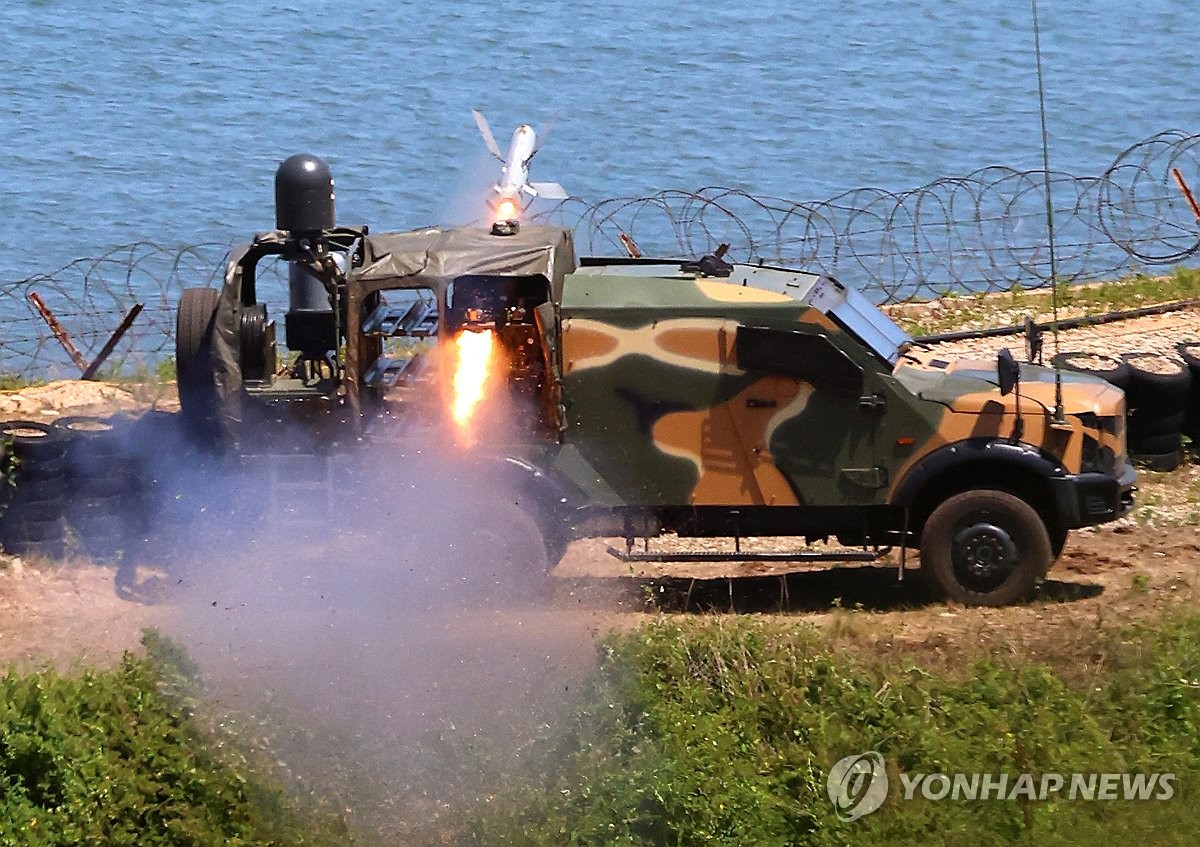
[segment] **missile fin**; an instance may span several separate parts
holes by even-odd
[[[494,157],[501,161],[505,161],[497,143],[483,114],[478,110],[472,110],[472,115],[479,130],[488,149]]]
[[[569,198],[568,194],[560,184],[551,182],[535,182],[529,184],[535,195],[544,199],[553,200],[565,200]]]

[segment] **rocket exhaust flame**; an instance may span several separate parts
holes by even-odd
[[[451,407],[451,416],[469,444],[473,442],[471,424],[474,413],[483,398],[487,381],[491,371],[495,341],[493,329],[480,331],[461,331],[456,338],[456,364],[452,382],[453,396]]]
[[[520,217],[521,213],[521,207],[515,200],[508,198],[503,198],[495,205],[495,217],[496,221],[503,221],[516,219]]]

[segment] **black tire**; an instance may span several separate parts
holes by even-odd
[[[189,288],[182,292],[176,318],[176,371],[181,410],[186,420],[201,433],[212,435],[215,431],[218,401],[212,343],[216,314],[220,295],[217,290],[209,288]]]
[[[1031,505],[1011,494],[994,489],[978,489],[955,494],[940,504],[927,519],[921,534],[921,571],[932,588],[942,596],[966,605],[1001,606],[1026,600],[1053,562],[1052,544],[1046,526]]]
[[[15,553],[13,545],[22,542],[43,543],[62,543],[64,538],[64,526],[63,521],[61,517],[47,520],[26,520],[17,525],[4,525],[3,540],[5,548]]]
[[[67,438],[77,438],[89,440],[101,447],[110,451],[115,450],[117,446],[116,437],[116,425],[113,419],[98,416],[80,415],[61,417],[52,423],[52,428],[59,430]]]
[[[1091,375],[1105,380],[1114,385],[1123,389],[1128,386],[1130,377],[1130,366],[1120,358],[1104,355],[1081,352],[1061,352],[1052,357],[1051,362],[1054,367]]]
[[[1047,526],[1048,537],[1050,542],[1052,561],[1057,561],[1061,555],[1068,537],[1068,531],[1065,527],[1059,526],[1055,523]],[[1045,577],[1045,571],[1041,576]]]
[[[66,511],[69,520],[73,523],[82,523],[97,517],[104,518],[120,514],[122,510],[122,504],[120,499],[115,497],[98,497],[94,498],[78,498],[68,504]]]
[[[1128,441],[1128,449],[1131,455],[1162,455],[1180,451],[1182,436],[1177,430],[1174,434],[1156,435],[1146,435],[1135,439],[1131,436]]]
[[[56,421],[53,426],[61,433],[64,441],[68,475],[74,480],[83,480],[110,472],[121,464],[122,453],[117,431],[112,420],[100,417],[86,416],[69,416]]]
[[[1200,442],[1200,342],[1182,342],[1177,345],[1178,353],[1190,370],[1192,378],[1188,401],[1185,407],[1186,414],[1182,427],[1183,433],[1194,442]]]
[[[1183,454],[1181,448],[1161,454],[1141,453],[1131,453],[1130,458],[1134,463],[1150,471],[1163,472],[1169,472],[1175,470],[1182,462]]]
[[[1144,464],[1152,469],[1178,466],[1178,462],[1170,457],[1178,448],[1177,440],[1184,427],[1192,380],[1190,368],[1180,358],[1156,353],[1127,353],[1122,357],[1130,366],[1130,383],[1126,392],[1127,410],[1127,440],[1130,453],[1152,456]]]
[[[29,521],[37,522],[54,520],[62,518],[65,512],[64,501],[61,496],[42,499],[25,499],[18,495],[9,505],[3,516],[3,521],[6,526],[18,527]]]
[[[239,323],[239,344],[240,366],[244,380],[263,380],[266,376],[267,359],[266,355],[267,309],[265,304],[260,303],[241,309]]]
[[[84,542],[85,547],[92,548],[98,545],[107,546],[119,546],[126,533],[125,521],[120,514],[94,515],[83,523],[71,524]]]
[[[35,421],[16,420],[0,423],[0,443],[7,445],[6,449],[17,461],[17,480],[60,479],[65,471],[64,452],[64,443],[60,433],[50,425]]]
[[[52,425],[36,421],[20,420],[0,422],[0,440],[10,442],[16,452],[35,459],[58,457],[62,452],[61,434],[57,433]]]
[[[139,487],[139,481],[125,470],[119,470],[114,472],[99,473],[78,479],[74,495],[86,499],[101,499],[124,498],[136,492]]]
[[[39,479],[24,481],[18,481],[17,485],[12,489],[12,502],[61,500],[66,492],[66,487],[61,480]]]
[[[1190,401],[1185,411],[1185,418],[1181,428],[1182,433],[1190,439],[1193,443],[1200,442],[1200,396],[1194,396]],[[1196,385],[1200,388],[1200,381],[1197,381]]]
[[[61,537],[39,539],[22,537],[8,538],[4,539],[3,544],[5,551],[12,555],[23,556],[33,556],[41,558],[58,560],[63,558],[65,554],[65,542]]]
[[[1200,342],[1180,342],[1176,348],[1180,356],[1192,372],[1194,377],[1200,376]]]
[[[548,554],[540,526],[532,516],[518,505],[503,500],[480,502],[465,506],[460,512],[471,516],[469,524],[458,526],[435,541],[428,564],[451,579],[434,588],[456,601],[494,606],[519,606],[532,604],[545,598],[549,588],[549,569]]]
[[[1130,367],[1130,380],[1127,392],[1128,407],[1133,410],[1153,410],[1158,415],[1178,412],[1185,407],[1191,387],[1191,372],[1180,358],[1156,353],[1126,353],[1121,357]],[[1169,372],[1159,372],[1151,367],[1152,362],[1155,368],[1169,368]]]
[[[1180,410],[1159,415],[1148,415],[1143,412],[1135,415],[1130,421],[1130,425],[1127,437],[1131,444],[1140,439],[1168,437],[1172,436],[1178,437],[1183,430],[1186,416],[1185,410]]]

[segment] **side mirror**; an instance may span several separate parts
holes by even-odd
[[[1032,363],[1036,362],[1041,363],[1042,343],[1042,332],[1031,316],[1027,316],[1025,320],[1024,328],[1026,339],[1027,362]]]
[[[1003,348],[997,354],[997,377],[1001,395],[1005,396],[1012,392],[1019,382],[1019,367],[1008,348]]]

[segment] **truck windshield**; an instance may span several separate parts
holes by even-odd
[[[846,286],[829,276],[788,269],[739,264],[734,266],[728,282],[776,292],[808,304],[834,319],[864,343],[883,361],[893,367],[912,343],[911,337],[857,290]]]

